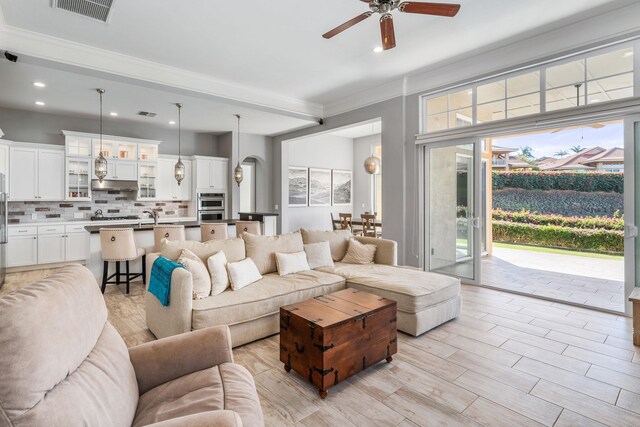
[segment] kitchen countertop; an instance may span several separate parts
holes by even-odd
[[[279,216],[279,214],[278,213],[260,212],[239,212],[239,215],[248,215],[267,216]]]
[[[90,233],[93,234],[99,233],[100,229],[107,228],[121,228],[124,226],[127,228],[131,228],[135,231],[142,231],[153,230],[154,226],[153,222],[143,222],[141,225],[137,222],[130,222],[125,224],[121,223],[117,224],[113,224],[114,221],[110,221],[106,224],[98,224],[85,226],[85,230]],[[225,223],[229,225],[235,225],[237,219],[222,219],[224,220],[207,221],[201,223],[197,221],[183,221],[178,223],[188,228],[200,227],[203,223]],[[169,224],[171,223],[165,222],[164,224]],[[162,225],[163,223],[159,223],[158,225]]]
[[[82,224],[98,226],[107,225],[125,225],[142,223],[143,224],[153,224],[153,221],[150,217],[137,220],[137,219],[111,221],[107,220],[101,221],[93,221],[85,219],[67,219],[27,222],[7,225],[9,228],[14,227],[41,226],[54,225],[82,225]],[[159,224],[193,222],[197,221],[197,217],[160,217]]]

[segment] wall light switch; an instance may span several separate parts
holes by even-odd
[[[364,208],[365,206],[364,202],[363,204],[362,202],[361,207]]]
[[[37,214],[33,213],[32,215],[31,213],[31,219],[33,220],[37,220]]]
[[[84,216],[82,212],[74,212],[74,219],[83,219]]]
[[[279,205],[277,204],[275,204],[275,210],[278,210],[279,209]]]

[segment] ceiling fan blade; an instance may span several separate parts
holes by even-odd
[[[396,45],[394,28],[392,15],[387,13],[383,15],[380,19],[381,32],[382,38],[382,44],[383,50],[388,50],[394,48]]]
[[[456,15],[460,8],[459,4],[438,3],[420,2],[403,2],[398,6],[398,10],[407,13],[424,14],[442,16],[452,17]]]
[[[325,39],[329,39],[351,27],[357,24],[371,16],[373,12],[369,11],[357,16],[322,35]]]

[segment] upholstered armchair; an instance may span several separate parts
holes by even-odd
[[[0,298],[0,426],[163,426],[262,426],[264,422],[253,379],[247,370],[233,362],[229,330],[226,326],[208,328],[151,342],[127,349],[123,340],[107,319],[107,308],[94,277],[90,271],[80,266],[70,266],[59,270],[54,275]]]

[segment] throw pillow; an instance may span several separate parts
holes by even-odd
[[[209,296],[211,292],[211,279],[207,268],[200,258],[188,249],[183,249],[180,256],[177,261],[178,263],[182,265],[192,274],[193,288],[193,299],[200,299]]]
[[[244,260],[236,262],[227,263],[227,270],[228,270],[231,287],[234,291],[238,290],[259,280],[262,279],[262,276],[251,258],[245,258]]]
[[[348,247],[347,252],[345,256],[342,260],[343,263],[356,264],[368,264],[373,263],[377,247],[372,244],[363,244],[351,237]]]
[[[181,254],[182,250],[186,249],[197,255],[205,264],[210,256],[222,250],[225,254],[227,260],[232,262],[241,260],[245,258],[245,244],[243,240],[239,238],[234,239],[214,240],[204,242],[194,241],[170,241],[163,238],[160,244],[160,249],[161,255],[171,260],[177,260]]]
[[[246,256],[252,259],[261,274],[265,274],[277,271],[275,252],[286,253],[293,253],[303,251],[303,243],[301,234],[297,232],[294,233],[284,234],[276,236],[254,235],[247,233],[243,233],[243,238],[246,249]]]
[[[302,251],[301,252],[291,253],[281,253],[277,252],[275,253],[278,272],[281,277],[289,274],[311,270],[307,260],[306,252]]]
[[[326,241],[325,242],[313,243],[304,245],[304,250],[306,254],[308,264],[310,269],[314,269],[322,267],[333,267],[334,263],[332,257],[330,243]]]
[[[217,295],[225,291],[229,286],[229,280],[226,268],[227,260],[224,251],[220,251],[208,258],[207,263],[208,268],[211,280],[211,295]]]
[[[345,256],[347,249],[349,240],[352,236],[351,230],[320,231],[301,229],[301,232],[304,244],[308,244],[322,242],[326,241],[330,244],[333,261],[339,261]]]

